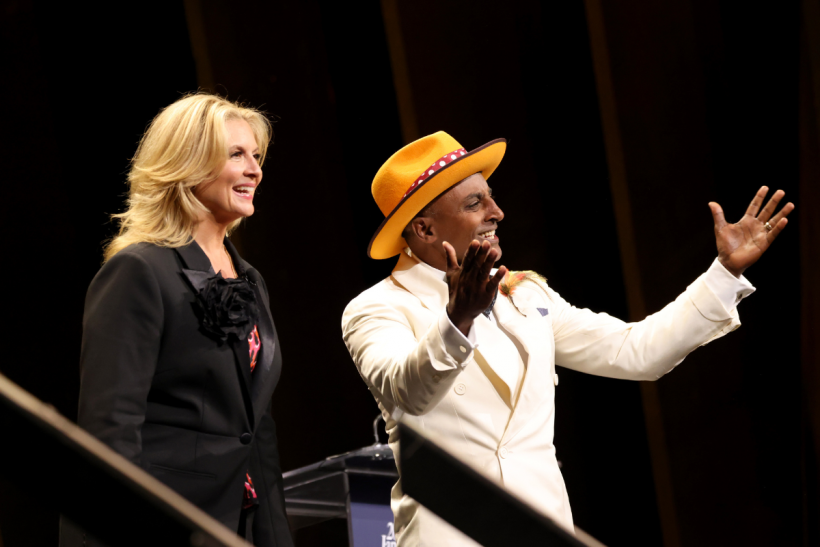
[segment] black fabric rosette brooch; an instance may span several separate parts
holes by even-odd
[[[183,273],[197,292],[195,310],[200,320],[201,328],[212,337],[225,342],[231,335],[240,340],[246,340],[258,321],[259,312],[254,292],[248,283],[243,279],[226,279],[219,273],[183,269]]]

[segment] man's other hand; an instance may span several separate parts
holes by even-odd
[[[447,260],[447,268],[446,277],[449,289],[449,301],[447,309],[450,320],[466,337],[475,318],[490,306],[500,283],[507,271],[502,265],[491,279],[489,274],[499,254],[497,250],[493,249],[488,241],[481,242],[473,239],[459,266],[454,247],[447,242],[443,242]]]
[[[713,218],[719,260],[724,267],[737,277],[741,276],[744,271],[758,260],[788,223],[787,217],[795,207],[791,202],[787,203],[776,215],[772,216],[786,192],[777,190],[762,210],[759,210],[768,192],[768,187],[763,186],[756,194],[743,217],[736,224],[727,224],[721,206],[715,202],[709,203]]]

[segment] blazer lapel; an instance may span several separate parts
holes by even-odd
[[[474,328],[479,345],[475,353],[475,359],[484,373],[489,379],[498,393],[512,410],[514,403],[514,388],[518,381],[519,369],[520,365],[518,361],[511,361],[505,349],[511,347],[511,343],[504,344],[502,337],[506,337],[506,334],[493,325],[489,319],[481,313],[474,321]]]
[[[241,380],[242,395],[245,408],[251,427],[255,427],[254,413],[251,392],[251,378],[249,349],[247,340],[238,340],[234,337],[229,337],[227,342],[234,355],[234,362],[237,369],[237,373]],[[208,277],[216,275],[207,256],[195,240],[188,245],[174,249],[182,262],[183,269],[188,270],[183,276],[191,279],[199,276]],[[225,240],[230,254],[233,250],[232,258],[236,267],[242,267],[231,242],[226,238]]]
[[[232,243],[226,237],[225,244],[227,249],[233,260],[238,276],[245,279],[250,285],[255,295],[260,315],[258,319],[257,327],[261,343],[261,351],[258,357],[253,373],[250,372],[250,358],[248,354],[247,365],[244,369],[251,389],[251,400],[255,416],[260,416],[265,412],[272,393],[281,375],[282,362],[278,336],[270,310],[262,294],[262,282],[259,273],[240,257]],[[249,348],[245,347],[246,353]]]
[[[516,338],[526,353],[523,357],[526,364],[526,370],[519,391],[519,395],[502,442],[508,442],[527,422],[533,411],[546,400],[551,400],[554,388],[551,367],[552,346],[547,328],[543,322],[542,316],[536,309],[525,306],[516,307],[507,297],[500,296],[495,307],[496,318],[506,331]]]
[[[260,328],[260,338],[262,342],[261,354],[252,378],[252,399],[256,416],[264,413],[280,377],[282,365],[281,351],[279,345],[278,335],[273,329],[269,333],[267,328],[264,335]]]
[[[175,251],[181,259],[184,267],[188,269],[209,272],[213,275],[215,273],[212,268],[210,261],[207,256],[195,240],[188,245],[176,248]]]
[[[273,390],[278,382],[281,372],[282,363],[278,337],[270,311],[262,297],[259,285],[259,273],[253,269],[247,269],[248,281],[255,293],[260,314],[257,326],[261,342],[261,351],[254,371],[252,375],[252,399],[256,415],[260,415],[266,408]]]

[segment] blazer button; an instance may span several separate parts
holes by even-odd
[[[246,432],[242,434],[239,438],[240,442],[244,445],[246,445],[250,444],[252,440],[252,436],[251,434]]]
[[[459,395],[463,395],[466,391],[466,385],[462,383],[460,383],[455,386],[455,392]]]
[[[503,447],[499,450],[499,454],[501,458],[506,458],[506,457],[508,454],[507,448]]]
[[[554,386],[558,386],[559,384],[559,378],[557,373],[555,373],[554,376]]]

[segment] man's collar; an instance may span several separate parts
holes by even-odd
[[[419,298],[426,307],[434,311],[438,311],[446,307],[449,301],[449,290],[446,280],[446,273],[426,263],[411,252],[408,247],[400,255],[398,262],[392,273],[393,278],[410,292]],[[498,269],[492,268],[489,276],[494,276]]]
[[[401,285],[421,300],[428,309],[437,312],[445,308],[449,300],[449,295],[445,272],[437,269],[422,261],[411,253],[402,252],[398,262],[392,273],[392,277]]]

